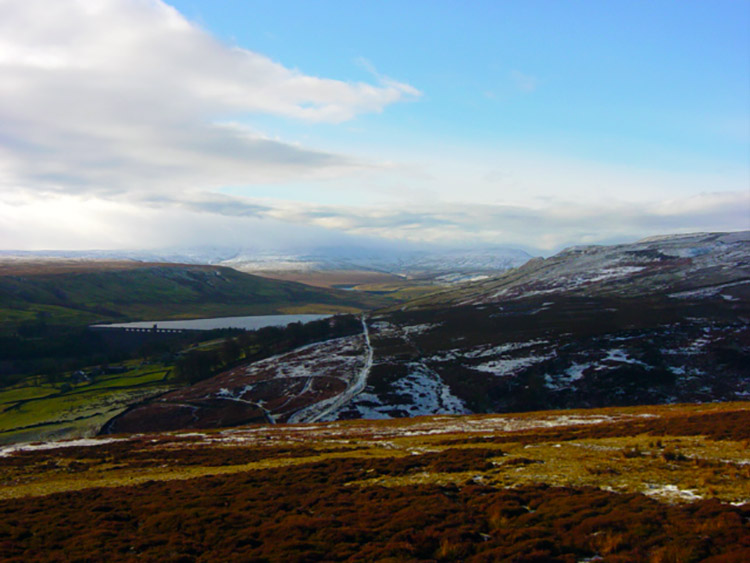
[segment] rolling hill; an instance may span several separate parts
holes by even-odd
[[[3,320],[1,328],[8,328],[23,322],[36,322],[42,320],[48,324],[83,325],[98,322],[130,320],[146,320],[265,314],[285,312],[324,312],[359,311],[388,303],[387,298],[365,294],[310,287],[299,283],[278,281],[242,273],[229,267],[128,262],[57,261],[52,263],[34,263],[6,264],[0,270],[0,310]]]
[[[166,429],[161,421],[183,420],[184,427],[210,427],[264,420],[303,422],[357,418],[395,418],[433,414],[462,414],[663,403],[746,400],[750,395],[750,238],[747,233],[672,236],[630,245],[570,249],[545,261],[535,261],[497,278],[466,285],[368,315],[361,334],[311,346],[291,353],[241,367],[133,410],[116,421],[113,431],[137,431]]]

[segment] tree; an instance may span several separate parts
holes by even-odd
[[[230,364],[239,359],[242,353],[241,347],[238,341],[234,338],[227,338],[222,345],[220,353],[220,357],[223,364]]]
[[[220,363],[218,355],[215,351],[208,351],[192,350],[179,359],[175,362],[175,375],[177,379],[193,384],[212,376],[214,374],[214,370]]]

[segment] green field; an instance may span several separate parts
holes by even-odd
[[[104,423],[131,404],[174,388],[178,385],[170,379],[171,367],[160,364],[143,364],[138,360],[123,364],[132,369],[124,373],[97,376],[93,381],[62,387],[40,382],[41,377],[28,377],[20,384],[0,391],[0,443],[91,435],[95,434]]]

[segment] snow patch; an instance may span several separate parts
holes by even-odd
[[[426,324],[421,324],[401,327],[403,331],[407,336],[411,336],[415,334],[423,334],[439,326],[443,323],[424,323]]]
[[[474,370],[486,372],[499,377],[516,375],[520,370],[530,366],[552,358],[555,354],[547,354],[549,355],[531,356],[508,359],[497,359],[475,366],[469,366]]]
[[[639,365],[650,369],[650,366],[639,360],[632,358],[622,349],[611,349],[606,353],[608,354],[602,361],[606,361]],[[597,369],[601,369],[605,366],[601,366]]]
[[[492,346],[479,346],[464,353],[463,356],[470,359],[490,357],[499,356],[508,352],[530,347],[539,345],[548,344],[548,341],[542,339],[529,341],[508,343]]]
[[[442,380],[438,374],[422,363],[416,362],[408,364],[409,374],[394,382],[391,386],[393,395],[403,397],[399,400],[390,397],[387,401],[374,393],[366,392],[360,394],[348,404],[330,415],[329,420],[335,419],[345,410],[353,410],[357,412],[359,417],[367,419],[381,419],[394,418],[393,411],[405,413],[411,417],[425,415],[469,414],[469,412],[462,400],[451,393],[450,389]]]
[[[587,278],[583,278],[585,282],[591,283],[601,281],[608,279],[623,277],[639,272],[645,269],[645,267],[639,266],[622,266],[618,267],[614,267],[601,269],[601,270],[591,277]]]
[[[668,500],[683,501],[687,501],[691,502],[704,498],[693,491],[685,489],[680,489],[674,485],[666,485],[659,487],[653,485],[649,485],[649,490],[645,491],[645,494],[649,496],[660,497]]]
[[[692,290],[690,290],[668,294],[668,297],[680,299],[713,297],[720,293],[727,288],[750,283],[750,280],[743,280],[741,281],[731,282],[709,287]],[[724,299],[733,300],[738,300],[730,296],[721,295]]]
[[[0,457],[6,457],[16,452],[45,450],[69,447],[89,447],[98,446],[103,444],[124,441],[128,441],[129,438],[86,438],[80,439],[56,442],[28,443],[20,443],[0,448]]]

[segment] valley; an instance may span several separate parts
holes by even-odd
[[[750,557],[750,57],[750,1],[423,1],[0,0],[0,563],[749,563]]]
[[[674,236],[622,246],[577,248],[477,281],[439,285],[374,279],[343,292],[251,277],[212,267],[118,266],[116,284],[100,271],[60,283],[35,278],[22,293],[26,278],[9,276],[3,287],[18,311],[57,306],[81,316],[118,303],[120,317],[170,318],[214,310],[356,312],[255,330],[188,331],[175,341],[150,341],[150,348],[122,350],[118,365],[48,376],[30,373],[0,392],[0,558],[7,561],[106,560],[235,561],[549,561],[740,562],[750,557],[750,282],[748,233]],[[46,342],[48,327],[17,324],[14,337],[25,343]],[[368,291],[387,282],[395,291]]]
[[[136,407],[114,421],[110,431],[173,430],[177,428],[210,428],[265,420],[304,422],[327,420],[398,418],[424,415],[517,412],[546,409],[747,400],[750,396],[750,276],[748,235],[740,233],[729,235],[694,235],[613,247],[597,247],[569,250],[543,261],[536,261],[496,278],[452,287],[429,296],[364,314],[361,334],[317,344],[253,364],[239,366],[226,373]]]

